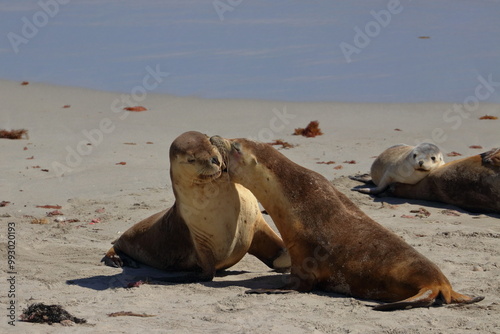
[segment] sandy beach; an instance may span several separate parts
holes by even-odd
[[[413,145],[425,141],[434,141],[444,153],[446,162],[459,158],[445,156],[454,151],[468,157],[500,146],[499,120],[479,120],[484,115],[500,116],[500,105],[480,102],[472,106],[441,103],[389,104],[359,103],[310,103],[246,100],[214,100],[146,93],[140,96],[96,91],[31,82],[27,85],[12,81],[0,81],[0,129],[27,129],[29,138],[17,140],[0,139],[0,202],[5,201],[0,210],[0,246],[2,279],[0,297],[3,312],[0,330],[4,333],[58,333],[62,332],[103,333],[437,333],[500,333],[500,216],[496,214],[473,214],[447,204],[391,198],[375,198],[349,190],[359,184],[346,176],[368,172],[374,157],[390,146],[401,143]],[[171,206],[174,200],[169,177],[168,148],[177,135],[190,130],[231,138],[245,137],[267,142],[280,139],[296,146],[280,151],[295,162],[322,174],[372,218],[392,230],[440,267],[458,292],[485,296],[484,301],[474,305],[425,308],[385,313],[371,310],[375,302],[320,292],[279,295],[246,295],[248,288],[280,287],[284,275],[271,271],[254,257],[247,255],[243,260],[208,283],[154,285],[146,284],[133,288],[124,288],[128,283],[165,274],[149,268],[121,269],[106,267],[100,260],[115,238],[141,219]],[[74,316],[87,319],[87,323],[68,327],[17,321],[23,310],[32,303],[59,304]],[[292,135],[295,128],[303,127],[316,119],[324,135],[311,138]],[[146,315],[151,317],[123,316],[111,317],[107,314],[122,311]],[[15,262],[8,264],[8,247],[14,240]],[[15,326],[9,324],[10,304],[15,305]],[[430,216],[420,218],[411,210],[428,209]],[[123,107],[144,106],[147,111],[127,112]]]

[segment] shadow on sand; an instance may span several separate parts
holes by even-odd
[[[494,218],[500,218],[500,214],[480,210],[476,211],[472,211],[450,204],[442,202],[425,200],[410,199],[397,197],[393,197],[390,192],[386,191],[382,193],[377,195],[369,194],[371,195],[366,194],[366,196],[370,196],[375,203],[387,203],[393,205],[409,204],[416,205],[438,209],[447,210],[454,210],[462,214],[467,214],[473,217],[483,215]],[[351,191],[360,188],[364,188],[367,186],[363,184],[352,187]]]
[[[124,288],[139,281],[147,282],[147,284],[164,285],[189,284],[187,283],[174,283],[161,281],[170,278],[176,279],[193,273],[185,272],[168,272],[160,270],[141,264],[139,268],[123,267],[121,272],[111,276],[101,275],[83,278],[71,279],[65,282],[69,285],[74,285],[98,291],[117,288]],[[238,279],[238,275],[250,273],[246,271],[225,270],[217,273],[213,281],[197,283],[208,287],[219,288],[225,288],[231,286],[238,286],[250,289],[264,288],[269,289],[283,287],[286,275],[270,271],[269,274],[248,279]],[[221,281],[216,279],[224,276],[225,280]],[[235,277],[228,281],[227,277]]]

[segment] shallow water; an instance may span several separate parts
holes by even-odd
[[[193,0],[161,1],[65,0],[13,1],[1,0],[0,5],[0,25],[3,36],[0,40],[0,79],[25,80],[140,94],[145,91],[211,98],[252,98],[292,101],[404,102],[438,101],[463,103],[486,102],[500,102],[500,2],[492,0],[434,1],[303,1]]]

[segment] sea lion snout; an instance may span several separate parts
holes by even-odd
[[[222,158],[222,160],[224,167],[222,168],[226,168],[228,164],[228,156],[232,149],[231,144],[228,140],[217,135],[214,135],[209,139],[211,144],[217,149]]]
[[[231,150],[231,146],[228,140],[225,139],[220,136],[216,135],[213,136],[209,138],[210,142],[210,143],[216,147],[219,151],[221,154],[226,153]]]

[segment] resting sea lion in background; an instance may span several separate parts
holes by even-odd
[[[425,177],[433,170],[444,164],[443,156],[440,150],[436,145],[428,143],[422,143],[414,147],[402,144],[390,147],[380,154],[372,164],[370,174],[371,178],[365,175],[360,177],[356,176],[350,177],[351,179],[367,183],[371,181],[378,187],[375,188],[354,188],[353,190],[369,194],[379,194],[386,190],[390,184],[397,182],[408,184],[415,184]]]
[[[473,212],[493,212],[500,213],[500,149],[497,148],[481,154],[453,161],[431,171],[428,176],[417,183],[413,185],[398,183],[391,185],[388,194],[404,198],[428,200],[443,202],[457,206]]]

